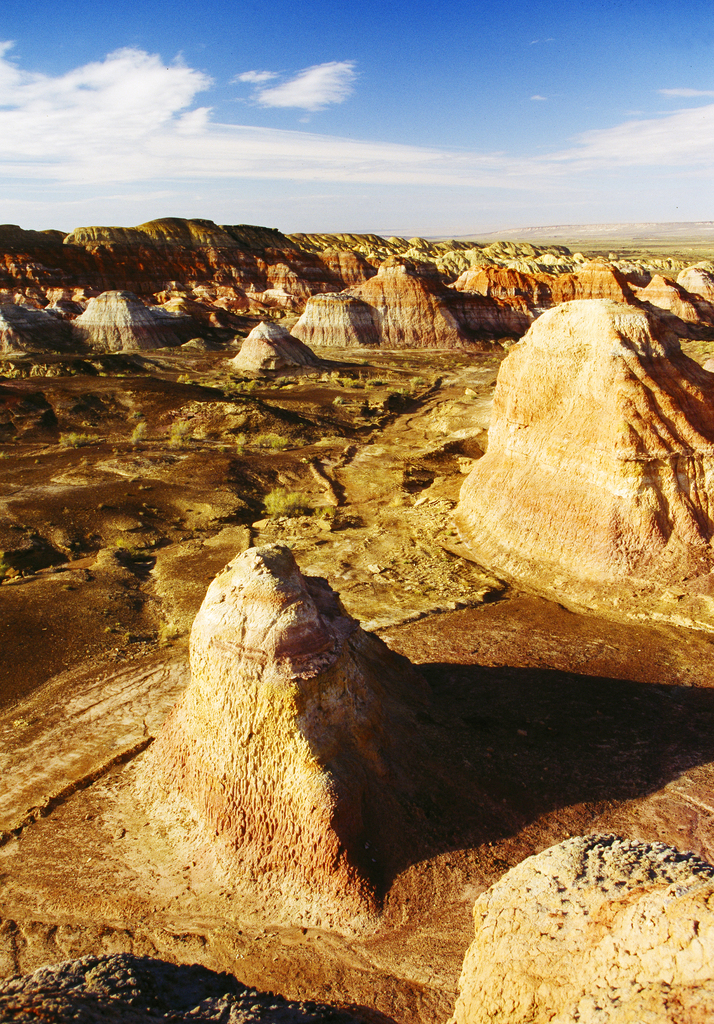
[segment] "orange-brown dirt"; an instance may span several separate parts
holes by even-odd
[[[496,354],[324,352],[331,364],[308,374],[240,378],[227,369],[227,353],[180,352],[169,356],[50,357],[12,363],[20,374],[2,385],[3,637],[0,744],[0,970],[5,976],[81,954],[125,950],[224,969],[261,990],[370,1007],[399,1022],[445,1021],[453,1011],[459,972],[473,933],[471,913],[475,897],[524,858],[570,836],[600,830],[672,845],[714,860],[714,634],[664,621],[618,617],[618,611],[545,598],[466,558],[451,520],[461,483],[484,451],[498,361]],[[130,796],[140,761],[187,682],[187,632],[213,576],[239,551],[270,540],[290,544],[303,573],[326,577],[349,611],[417,666],[431,689],[431,703],[419,726],[427,779],[413,805],[410,827],[422,833],[419,848],[404,842],[386,885],[377,928],[351,931],[292,922],[249,891],[236,892],[219,864],[197,858]],[[699,341],[697,359],[712,355]]]

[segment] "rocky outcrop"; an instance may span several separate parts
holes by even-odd
[[[292,248],[288,238],[277,230],[248,225],[217,225],[209,220],[172,218],[162,218],[133,227],[110,227],[94,226],[77,228],[64,238],[64,244],[84,246],[144,246],[192,249],[207,247],[216,248],[262,249],[269,248]]]
[[[655,274],[645,288],[636,290],[636,294],[639,301],[657,309],[665,310],[686,323],[697,323],[700,319],[699,313],[692,299],[693,299],[681,285],[677,284],[672,280],[661,275]]]
[[[568,302],[542,315],[501,365],[496,388],[487,454],[479,461],[463,485],[457,512],[459,531],[478,557],[518,575],[539,579],[545,570],[563,571],[575,578],[599,582],[630,578],[665,582],[708,572],[712,562],[710,541],[714,533],[714,386],[711,375],[681,352],[678,341],[658,320],[642,310],[605,300]]]
[[[177,345],[186,340],[193,327],[185,319],[171,314],[162,309],[146,307],[132,292],[109,291],[89,300],[86,310],[72,324],[72,331],[77,339],[96,351],[109,352],[144,350]]]
[[[252,883],[280,900],[280,911],[304,920],[365,921],[374,909],[392,844],[398,843],[405,803],[414,788],[416,710],[425,702],[425,684],[411,666],[348,616],[326,581],[302,576],[289,549],[275,546],[245,551],[222,570],[211,585],[191,631],[191,683],[148,754],[139,783],[139,792],[156,814],[173,821],[188,811],[196,820],[196,840],[216,851],[237,884]]]
[[[475,938],[465,958],[452,1024],[542,1024],[549,1022],[591,1024],[676,1024],[704,1024],[714,1016],[714,868],[692,854],[681,853],[661,843],[650,844],[606,835],[573,838],[521,862],[479,898],[474,907]]]
[[[175,964],[145,956],[120,953],[106,956],[87,956],[52,966],[44,966],[30,974],[0,981],[0,1018],[20,1024],[34,1024],[38,1021],[68,1022],[80,1021],[84,1024],[141,1024],[148,1021],[169,1020],[175,1022],[217,1021],[257,1024],[268,1019],[273,1024],[354,1024],[362,1018],[329,1005],[303,1001],[286,1001],[284,997],[245,986],[229,973],[218,973],[196,964]]]
[[[60,351],[67,346],[69,339],[67,328],[58,317],[29,305],[9,303],[1,303],[0,308],[0,355],[28,352]]]
[[[310,348],[289,333],[286,328],[274,323],[263,321],[251,331],[242,345],[240,352],[230,362],[231,368],[238,371],[253,372],[285,369],[293,367],[307,367],[314,368],[322,365]]]
[[[310,298],[301,317],[291,330],[294,336],[315,347],[329,346],[340,348],[364,347],[377,348],[382,343],[377,310],[367,302],[348,292],[317,295]]]
[[[398,257],[391,257],[379,266],[378,274],[362,284],[339,293],[316,296],[309,300],[304,313],[292,330],[294,335],[312,346],[331,345],[336,347],[429,348],[441,349],[484,348],[484,339],[524,332],[530,318],[505,304],[476,295],[465,295],[446,287],[434,269]]]
[[[688,267],[680,272],[675,282],[693,296],[714,304],[714,265],[705,261]]]

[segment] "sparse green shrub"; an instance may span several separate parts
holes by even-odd
[[[181,633],[179,626],[172,621],[169,622],[161,621],[158,632],[158,642],[160,646],[166,646],[179,637]]]
[[[416,390],[422,388],[426,386],[427,382],[425,378],[421,376],[416,376],[411,379],[410,383],[412,390]]]
[[[366,387],[369,388],[384,386],[387,382],[380,378],[372,378],[366,382]]]
[[[191,439],[191,428],[189,424],[183,421],[177,420],[171,424],[168,433],[168,442],[171,447],[182,447],[189,443]]]
[[[143,421],[138,422],[133,431],[131,437],[131,442],[134,444],[140,443],[145,438],[147,431],[147,426],[146,422],[142,420]]]
[[[335,397],[332,404],[335,406],[344,406],[346,403],[344,398],[340,396],[336,396],[338,397]]]
[[[276,517],[294,517],[310,513],[311,509],[306,496],[298,492],[292,492],[282,487],[276,487],[266,495],[264,501],[264,507],[269,516]]]
[[[77,448],[91,444],[97,439],[91,435],[75,432],[61,433],[59,439],[60,446]]]
[[[255,439],[255,443],[262,447],[270,447],[277,450],[284,450],[290,443],[289,439],[273,433],[272,433],[258,435]]]

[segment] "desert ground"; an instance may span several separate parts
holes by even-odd
[[[366,1019],[425,1024],[452,1016],[463,958],[473,936],[472,908],[476,898],[520,861],[570,837],[598,832],[668,844],[714,863],[714,620],[701,605],[695,622],[679,594],[660,605],[600,602],[590,595],[528,584],[477,561],[459,536],[452,518],[465,477],[487,449],[494,386],[508,343],[473,351],[320,349],[321,368],[240,374],[221,347],[85,354],[8,355],[0,388],[11,394],[20,431],[3,443],[0,464],[3,654],[0,677],[0,975],[7,977],[87,954],[134,952],[229,972],[256,989],[349,1007]],[[425,777],[394,869],[381,880],[379,924],[362,930],[293,914],[247,889],[235,890],[217,864],[198,858],[132,797],[132,780],[189,677],[188,644],[191,625],[213,577],[240,551],[276,542],[290,547],[303,574],[326,578],[350,614],[423,673],[432,696],[418,735]],[[699,335],[682,345],[701,364],[714,353],[714,341]],[[244,313],[244,335],[260,319]],[[633,243],[627,257],[652,256]]]

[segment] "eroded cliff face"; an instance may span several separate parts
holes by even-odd
[[[599,582],[628,578],[666,582],[707,574],[712,568],[711,538],[714,532],[714,377],[681,352],[677,339],[647,312],[605,299],[566,303],[540,317],[502,364],[498,376],[487,454],[477,464],[463,485],[456,517],[462,536],[478,555],[519,575],[538,579],[544,568]]]
[[[478,898],[474,907],[475,938],[467,953],[460,981],[460,994],[451,1024],[545,1024],[550,1021],[619,1024],[686,1021],[690,1024],[706,1024],[714,1012],[714,868],[691,853],[682,853],[661,843],[653,844],[598,835],[570,839],[524,861]]]
[[[479,295],[459,292],[446,287],[434,268],[391,256],[380,265],[378,273],[363,284],[338,293],[312,297],[292,332],[311,346],[328,345],[339,347],[363,346],[390,349],[419,348],[450,349],[484,348],[486,339],[523,333],[530,321],[522,303],[510,304]]]
[[[244,552],[215,577],[194,623],[191,636],[191,683],[149,753],[139,783],[139,793],[156,814],[174,819],[187,811],[196,818],[196,841],[220,849],[220,859],[237,884],[251,883],[286,901],[298,919],[328,919],[339,923],[368,921],[376,908],[390,847],[398,841],[403,805],[413,788],[415,713],[426,702],[426,684],[408,664],[346,614],[337,597],[324,580],[302,576],[289,549],[278,545]]]

